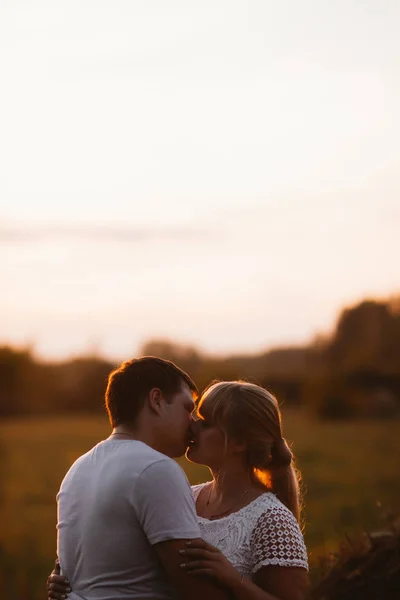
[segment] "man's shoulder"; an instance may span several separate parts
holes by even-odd
[[[66,474],[71,473],[78,469],[82,468],[87,462],[91,460],[91,456],[92,456],[98,444],[96,444],[96,445],[86,452],[76,458],[68,470]]]
[[[178,480],[185,481],[189,485],[184,471],[175,460],[163,454],[156,451],[154,451],[145,455],[145,460],[142,461],[141,478],[152,477],[156,476],[159,477],[172,477],[175,481]]]
[[[174,469],[178,466],[174,460],[144,443],[138,440],[110,443],[106,440],[97,450],[109,455],[110,460],[120,461],[121,464],[128,463],[135,473],[139,475],[151,467],[156,465],[160,468]]]
[[[144,443],[140,441],[135,441],[131,444],[128,444],[128,448],[133,454],[142,456],[145,460],[149,461],[149,463],[163,461],[174,463],[173,459],[158,451]]]
[[[67,472],[64,481],[68,481],[77,477],[81,477],[83,473],[88,470],[92,472],[101,470],[107,473],[107,469],[112,469],[114,474],[120,471],[125,477],[129,474],[134,477],[138,476],[150,467],[159,463],[163,467],[171,469],[176,465],[175,461],[145,444],[136,440],[128,441],[119,441],[115,442],[107,439],[99,442],[88,451],[76,459]]]

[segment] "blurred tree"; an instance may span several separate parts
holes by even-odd
[[[277,348],[259,354],[218,357],[204,354],[191,345],[180,344],[164,339],[149,340],[142,347],[139,355],[155,355],[171,360],[188,372],[201,390],[212,380],[220,379],[225,380],[242,379],[255,382],[271,390],[282,403],[309,406],[317,414],[327,417],[372,416],[389,416],[400,413],[400,297],[396,296],[385,302],[366,300],[341,312],[334,333],[329,338],[318,336],[309,346]],[[99,356],[96,348],[89,355],[59,363],[45,363],[35,360],[31,348],[18,349],[0,346],[0,417],[34,413],[47,413],[65,411],[101,411],[108,373],[113,369],[113,365]]]
[[[104,396],[108,375],[113,368],[112,364],[96,357],[81,357],[57,366],[58,379],[57,398],[57,403],[63,410],[89,412],[100,412],[104,410]]]
[[[37,399],[37,394],[34,389],[35,364],[29,348],[20,350],[9,348],[11,347],[0,347],[0,416],[6,417],[24,412],[28,412],[32,407],[32,400],[34,394]]]
[[[307,399],[320,415],[328,417],[369,416],[392,416],[400,411],[400,314],[398,301],[382,302],[367,300],[351,308],[345,309],[339,317],[336,328],[330,341],[310,349],[306,391],[311,394]],[[318,380],[318,386],[311,383],[314,378]]]
[[[400,328],[400,315],[393,312],[387,303],[371,301],[364,301],[356,307],[344,310],[339,318],[334,336],[329,347],[329,355],[331,367],[335,370],[346,372],[353,371],[357,369],[372,369],[380,371],[394,371],[400,369]]]

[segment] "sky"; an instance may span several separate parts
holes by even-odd
[[[30,0],[2,0],[0,4],[0,321],[0,344],[31,345],[42,358],[61,358],[91,350],[120,359],[132,357],[149,338],[168,338],[213,353],[256,352],[273,346],[308,343],[316,334],[332,331],[340,310],[367,297],[384,298],[400,292],[400,35],[400,3],[396,0],[242,0]]]

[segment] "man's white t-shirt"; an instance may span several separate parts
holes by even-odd
[[[133,440],[104,440],[75,462],[64,478],[57,499],[58,503],[57,546],[62,572],[70,581],[74,596],[102,600],[124,600],[136,598],[170,599],[173,594],[159,563],[152,545],[171,539],[184,539],[201,537],[191,490],[185,474],[176,462],[139,441]]]

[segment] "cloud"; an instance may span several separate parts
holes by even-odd
[[[0,225],[0,245],[13,244],[43,243],[56,240],[77,241],[87,243],[115,243],[134,244],[149,241],[191,241],[204,238],[209,239],[211,234],[209,229],[188,227],[168,228],[130,227],[108,226],[68,225],[48,225],[40,227],[12,227]]]

